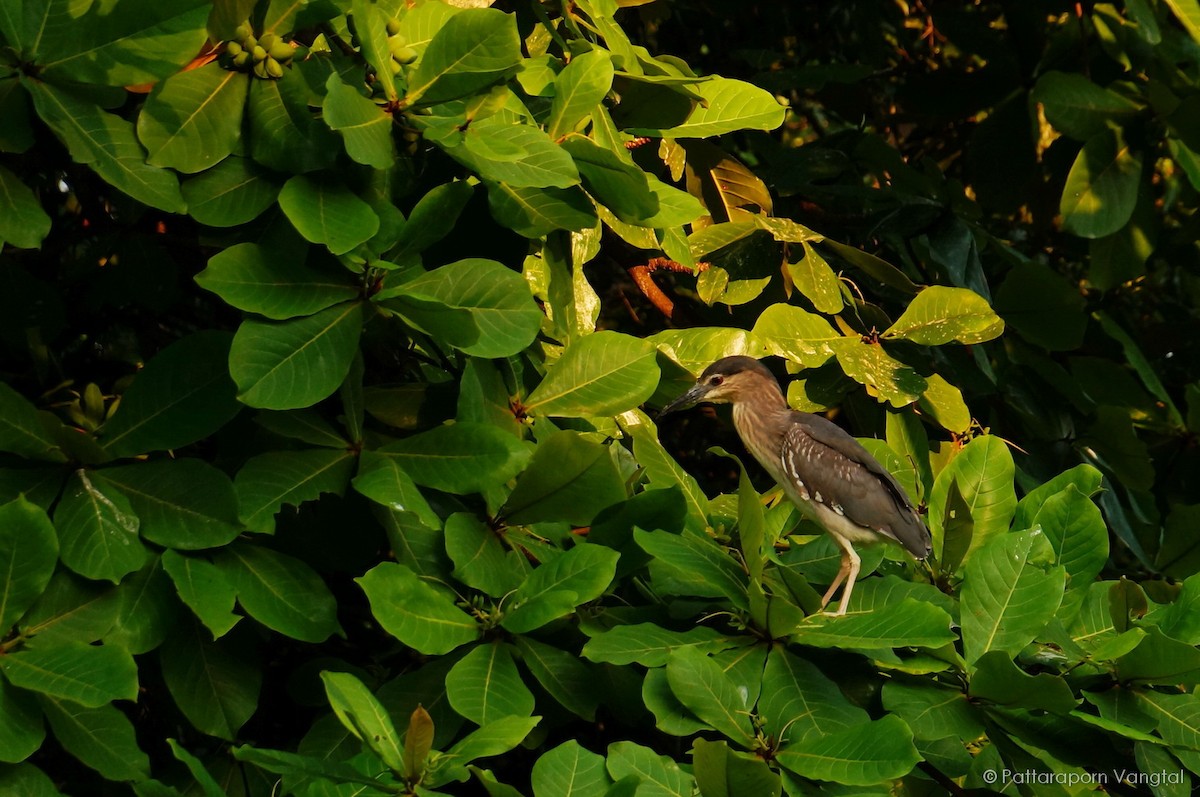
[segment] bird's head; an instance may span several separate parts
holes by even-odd
[[[717,361],[707,367],[693,387],[663,408],[660,416],[704,402],[713,403],[735,403],[766,394],[781,396],[778,383],[769,370],[756,359],[746,356],[730,356]]]

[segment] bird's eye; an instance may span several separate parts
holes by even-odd
[[[716,375],[710,378],[710,386],[718,386],[722,385],[724,381],[723,377],[719,375]]]

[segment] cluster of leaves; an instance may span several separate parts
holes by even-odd
[[[1128,477],[1150,463],[1134,423],[1174,434],[1187,426],[1138,344],[1110,314],[1094,317],[1135,366],[1095,365],[1093,385],[1145,400],[1117,407],[1076,386],[1051,353],[1079,347],[1086,332],[1083,301],[1064,279],[990,233],[959,182],[906,163],[875,134],[844,128],[806,146],[784,146],[818,101],[795,96],[791,116],[777,97],[804,85],[803,68],[776,68],[749,81],[704,75],[629,38],[639,20],[648,43],[671,34],[651,3],[636,17],[616,0],[564,4],[357,0],[80,3],[27,0],[0,8],[0,153],[0,216],[0,343],[15,375],[0,393],[0,792],[33,795],[94,791],[159,795],[373,794],[732,795],[879,793],[990,786],[989,771],[1200,771],[1200,630],[1192,507],[1173,502],[1160,545],[1147,496],[1175,497],[1170,486]],[[837,573],[838,549],[734,457],[711,455],[732,478],[702,485],[678,463],[643,408],[676,396],[706,364],[729,353],[783,358],[792,406],[816,411],[843,405],[871,451],[927,510],[935,557],[924,567],[892,549],[868,549],[848,615],[821,616],[819,592]],[[1138,247],[1150,218],[1128,202],[1130,164],[1186,157],[1172,136],[1126,148],[1149,115],[1125,94],[1042,68],[1033,95],[1052,127],[1084,145],[1066,182],[1062,224],[1071,233]],[[1025,368],[1072,396],[1069,403],[1017,401],[1015,414],[1097,418],[1072,453],[1015,459],[975,418],[1003,419]],[[899,266],[857,247],[856,230],[829,222],[837,241],[795,220],[752,169],[705,138],[721,136],[749,162],[775,162],[777,195],[861,205],[898,220],[879,227]],[[1141,59],[1194,58],[1166,11],[1144,1],[1088,19]],[[668,263],[695,323],[649,332],[626,297],[625,268]],[[1180,586],[1112,579],[1106,520],[1147,568],[1188,579]],[[232,62],[226,41],[290,49],[265,80]],[[992,302],[987,276],[997,258],[1010,270]],[[1133,47],[1151,29],[1175,50]],[[1152,88],[1156,114],[1186,114]],[[681,2],[676,20],[705,9]]]

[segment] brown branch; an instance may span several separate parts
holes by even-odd
[[[706,262],[698,262],[694,271],[688,266],[664,257],[656,257],[650,259],[647,263],[628,267],[628,271],[635,284],[651,303],[668,319],[672,318],[674,309],[674,303],[653,280],[651,276],[653,272],[661,269],[681,273],[701,273],[709,268],[710,264]]]

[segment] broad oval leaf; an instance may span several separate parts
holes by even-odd
[[[181,213],[186,209],[177,178],[171,171],[148,165],[141,145],[135,138],[133,124],[118,116],[106,112],[97,105],[78,96],[73,92],[39,80],[22,80],[23,84],[29,89],[39,116],[67,147],[76,161],[88,165],[107,182],[135,199],[148,205],[168,212]]]
[[[30,647],[0,658],[0,669],[13,685],[56,698],[61,698],[88,708],[95,708],[117,700],[136,700],[138,690],[137,667],[131,655],[123,648],[109,645],[97,646],[76,642],[61,641],[56,643]]]
[[[204,171],[229,155],[237,144],[242,132],[242,114],[248,94],[250,76],[238,72],[226,70],[215,61],[199,68],[180,72],[158,84],[147,99],[138,117],[137,130],[139,139],[148,152],[147,162],[154,166],[168,167],[187,174]]]
[[[323,117],[330,128],[340,133],[344,141],[347,153],[355,162],[379,169],[388,169],[395,163],[396,149],[392,137],[394,119],[392,115],[345,83],[339,74],[335,73],[330,75],[326,83],[326,93],[323,105]]]
[[[42,709],[55,737],[65,750],[107,779],[117,781],[141,780],[149,776],[150,758],[138,747],[134,726],[128,717],[114,706],[83,707],[70,701],[43,696],[40,701]]]
[[[1060,208],[1064,230],[1086,238],[1098,238],[1114,233],[1123,227],[1132,215],[1140,188],[1142,165],[1141,152],[1135,152],[1118,131],[1106,128],[1089,139],[1077,157],[1068,175],[1061,199]]]
[[[114,486],[126,497],[140,521],[139,533],[147,540],[168,547],[189,550],[217,547],[231,542],[241,531],[233,482],[222,471],[198,459],[183,458],[174,460],[164,460],[102,470],[92,474],[95,479]]]
[[[295,262],[283,255],[270,253],[258,244],[247,242],[224,249],[210,259],[206,268],[194,277],[197,284],[221,297],[224,301],[236,308],[277,320],[309,315],[336,304],[353,299],[360,293],[347,271],[313,266],[303,261]]]
[[[535,797],[605,797],[612,783],[606,772],[604,757],[585,749],[573,738],[542,754],[534,764],[531,773],[531,783]]]
[[[679,700],[699,718],[744,747],[751,747],[755,735],[750,720],[750,712],[745,697],[716,661],[693,647],[682,647],[671,651],[666,666],[666,675],[672,691]]]
[[[298,175],[288,179],[279,194],[279,205],[300,234],[308,241],[326,245],[333,254],[340,255],[371,239],[379,229],[380,220],[370,206],[340,182],[303,175]]]
[[[770,306],[757,318],[752,334],[755,340],[760,341],[768,353],[786,358],[807,367],[814,368],[823,364],[834,354],[831,344],[843,337],[824,319],[795,306],[779,303]]]
[[[32,191],[11,172],[0,166],[0,239],[13,246],[27,249],[38,248],[50,230],[51,220]]]
[[[658,384],[659,374],[653,346],[648,342],[612,331],[601,331],[581,338],[571,343],[550,369],[546,377],[527,398],[524,408],[534,414],[569,417],[613,415],[634,407],[648,399]]]
[[[493,9],[468,9],[452,16],[442,24],[424,50],[415,72],[410,79],[405,102],[410,103],[432,104],[467,96],[508,76],[519,69],[522,57],[515,16]]]
[[[456,712],[481,726],[506,717],[526,717],[532,715],[535,705],[534,696],[521,679],[508,645],[498,642],[477,646],[453,666],[446,678],[446,696]]]
[[[505,519],[520,524],[557,520],[580,526],[588,525],[599,511],[626,498],[624,482],[607,447],[574,432],[562,431],[542,441],[500,512]]]
[[[244,465],[235,478],[240,516],[247,529],[264,533],[274,532],[275,516],[284,505],[297,506],[328,492],[341,495],[349,481],[355,463],[352,452],[326,449],[289,452],[272,452],[254,457]]]
[[[9,685],[6,680],[0,678],[0,716],[4,717],[4,722],[0,724],[0,763],[17,763],[25,760],[40,748],[45,738],[44,720],[33,695]],[[0,779],[0,788],[5,784]]]
[[[967,344],[980,343],[997,337],[1003,332],[1004,324],[984,298],[969,289],[940,286],[931,286],[920,291],[898,320],[882,334],[885,338],[898,337],[928,346],[942,345],[951,341]]]
[[[171,696],[189,722],[200,732],[231,741],[257,708],[263,673],[256,651],[236,635],[214,642],[208,638],[208,634],[198,623],[188,623],[181,626],[164,644],[160,651],[163,677]]]
[[[272,172],[259,166],[247,158],[231,155],[212,168],[206,170],[183,183],[182,192],[187,203],[189,215],[202,224],[217,227],[232,227],[249,222],[275,204],[281,185]]]
[[[784,748],[777,755],[777,759],[783,767],[803,777],[850,785],[871,785],[880,784],[907,774],[922,758],[914,745],[912,732],[901,719],[892,714],[879,719]]]
[[[223,637],[241,620],[241,616],[233,612],[236,600],[236,590],[220,569],[206,558],[180,554],[172,550],[166,550],[162,557],[162,567],[174,584],[179,597],[192,611],[210,632],[213,640]]]
[[[236,590],[239,602],[247,614],[268,627],[292,638],[307,642],[321,642],[340,630],[336,617],[337,603],[320,576],[301,560],[257,545],[240,544],[225,547],[214,561]]]
[[[229,354],[229,372],[238,387],[238,398],[248,405],[268,409],[292,409],[310,406],[334,393],[345,379],[357,351],[363,324],[363,306],[356,301],[332,306],[314,315],[276,323],[248,320],[243,322],[236,333]]]
[[[170,345],[148,362],[125,393],[111,419],[101,428],[101,440],[106,450],[115,456],[127,456],[153,451],[180,448],[210,435],[236,415],[240,408],[235,396],[236,389],[229,375],[228,364],[231,336],[224,331],[208,330],[191,335]]]
[[[382,447],[375,453],[391,457],[418,484],[457,494],[479,493],[495,484],[506,482],[523,469],[530,456],[529,448],[513,436],[491,425],[465,422],[441,426]]]
[[[747,82],[719,77],[715,77],[691,87],[702,99],[682,123],[665,128],[632,126],[625,131],[631,134],[677,138],[707,138],[745,129],[773,130],[783,123],[786,110],[770,93]]]
[[[480,628],[474,619],[456,606],[452,598],[423,581],[404,565],[385,562],[375,567],[356,580],[367,595],[374,616],[384,630],[415,650],[430,655],[442,655],[474,640],[480,635]]]
[[[128,499],[115,488],[93,480],[90,474],[81,469],[74,474],[55,510],[54,518],[60,541],[60,554],[65,565],[86,578],[119,582],[125,575],[141,568],[150,555],[138,536],[140,521]]]
[[[1103,132],[1110,123],[1122,124],[1138,114],[1139,106],[1124,96],[1095,84],[1084,74],[1050,71],[1043,73],[1030,95],[1030,99],[1043,105],[1046,118],[1054,128],[1071,137],[1081,141],[1086,141],[1096,134]]]
[[[403,313],[407,297],[435,301],[447,307],[468,312],[480,334],[475,341],[457,347],[468,354],[488,358],[499,358],[517,354],[532,343],[537,334],[544,316],[534,300],[527,283],[521,274],[493,260],[474,258],[448,264],[402,284],[389,293],[399,294],[388,304]]]
[[[943,568],[952,570],[968,559],[975,550],[1008,528],[1016,507],[1016,496],[1012,485],[1015,471],[1012,456],[1002,439],[989,435],[977,438],[968,443],[938,475],[930,495],[928,521],[936,553]],[[955,515],[959,508],[968,514],[969,528],[961,525],[962,518]],[[952,507],[951,494],[953,488],[961,498],[961,507]],[[952,538],[949,531],[953,525],[963,536]]]
[[[400,743],[400,738],[386,709],[362,682],[352,674],[326,671],[321,673],[327,697],[337,717],[350,732],[374,751],[392,771],[400,775],[406,774],[406,767]]]
[[[611,89],[614,72],[611,55],[602,49],[596,49],[574,56],[570,62],[554,79],[554,94],[546,124],[547,133],[556,140],[574,131],[580,123],[588,118],[595,107],[601,102]]]
[[[55,530],[45,512],[22,497],[0,507],[0,572],[7,574],[0,582],[0,632],[7,633],[43,592],[49,583],[58,557],[58,541]]]
[[[37,409],[26,399],[6,384],[0,382],[0,451],[6,451],[26,457],[57,462],[65,461],[66,456],[58,447],[44,426]]]
[[[1062,599],[1066,573],[1061,566],[1053,566],[1054,552],[1044,534],[1037,529],[1001,535],[987,543],[965,566],[961,605],[961,620],[964,656],[968,663],[973,663],[986,653],[995,650],[1014,656],[1038,634],[1053,617]]]

